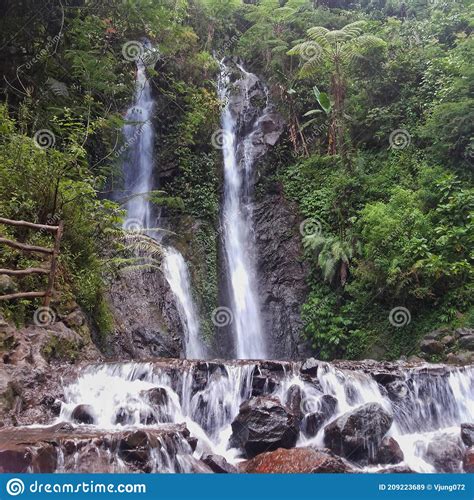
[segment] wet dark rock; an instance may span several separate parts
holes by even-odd
[[[384,372],[375,372],[371,373],[372,377],[376,380],[376,382],[383,386],[387,386],[387,385],[397,381],[400,379],[400,375],[396,373]]]
[[[82,404],[75,407],[71,414],[71,418],[74,422],[78,423],[87,424],[94,424],[95,420],[93,407],[90,405]]]
[[[306,374],[312,376],[317,376],[317,373],[320,362],[314,358],[309,358],[303,363],[300,370],[302,374]]]
[[[382,441],[377,451],[374,461],[375,463],[386,464],[398,464],[404,460],[404,455],[398,443],[394,438],[390,437],[385,437]]]
[[[307,437],[312,437],[316,436],[326,420],[324,416],[321,412],[314,412],[305,416],[302,423],[301,428],[303,434]]]
[[[325,445],[339,455],[349,458],[354,461],[366,463],[374,459],[374,451],[378,449],[386,433],[392,424],[393,418],[379,403],[369,403],[363,405],[356,409],[346,413],[335,420],[325,427],[324,434],[324,439]]]
[[[257,397],[249,400],[241,405],[239,413],[232,424],[231,446],[241,448],[245,453],[247,457],[252,457],[265,451],[274,450],[278,448],[290,448],[296,445],[298,434],[298,421],[277,399],[265,397]]]
[[[425,339],[420,343],[420,347],[422,351],[428,354],[432,355],[441,354],[444,352],[445,348],[444,344],[442,342],[435,340],[429,339]]]
[[[53,396],[48,395],[44,396],[40,402],[40,404],[44,406],[51,411],[52,415],[57,416],[61,415],[60,414],[62,404],[61,401],[57,400],[54,396]]]
[[[474,448],[472,447],[465,452],[463,459],[463,470],[468,473],[474,473]]]
[[[319,410],[306,415],[301,426],[302,431],[306,437],[315,437],[319,431],[327,420],[334,415],[337,405],[337,400],[334,396],[326,394],[322,396],[319,401]]]
[[[255,396],[267,395],[273,392],[277,386],[278,382],[273,378],[269,376],[259,375],[254,375],[252,379],[252,396],[257,397]]]
[[[449,435],[440,435],[431,441],[428,446],[424,457],[426,461],[434,466],[437,472],[445,472],[450,473],[461,472],[461,463],[463,459],[463,447],[460,439]]]
[[[461,424],[461,438],[464,444],[469,447],[474,446],[474,424],[470,423],[465,423]]]
[[[206,455],[201,458],[202,462],[203,462],[215,473],[238,473],[238,469],[234,466],[228,463],[224,457],[217,455]]]
[[[142,430],[138,430],[124,436],[119,443],[119,454],[121,458],[128,462],[132,462],[139,466],[143,466],[147,464],[151,457],[151,451],[154,446],[156,446],[156,442],[153,442],[151,435]]]
[[[285,404],[291,413],[300,420],[302,417],[302,410],[301,406],[302,398],[302,391],[300,387],[296,385],[292,385],[288,390],[286,398]]]
[[[239,465],[240,471],[248,473],[338,473],[351,472],[352,469],[342,458],[335,455],[328,450],[320,450],[309,448],[295,448],[291,449],[278,449],[275,451],[262,453],[254,458]]]
[[[391,382],[385,386],[388,395],[391,400],[396,401],[402,400],[406,398],[409,394],[409,388],[406,382],[398,380]]]
[[[256,263],[258,270],[258,285],[259,295],[262,305],[262,324],[271,325],[267,332],[270,357],[277,359],[301,359],[311,354],[311,348],[303,333],[303,324],[301,318],[301,305],[305,302],[308,292],[307,278],[309,274],[309,265],[303,258],[303,250],[299,226],[301,222],[299,218],[297,208],[285,198],[281,184],[275,183],[267,186],[266,192],[260,194],[251,207],[254,223]]]
[[[338,403],[337,398],[329,394],[325,394],[320,398],[319,402],[320,406],[319,411],[324,415],[326,419],[330,418],[335,412]]]

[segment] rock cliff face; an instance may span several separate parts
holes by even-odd
[[[152,357],[179,357],[182,350],[182,340],[179,335],[182,330],[179,315],[172,292],[161,270],[147,270],[136,272],[124,272],[111,283],[108,292],[109,301],[115,324],[114,332],[108,342],[109,354],[113,357],[124,359],[142,360]]]
[[[262,305],[263,324],[267,325],[268,344],[271,348],[271,357],[275,359],[300,359],[310,354],[310,347],[303,337],[302,332],[303,326],[300,315],[300,309],[308,294],[306,282],[309,271],[308,266],[303,260],[303,250],[299,231],[299,221],[294,208],[290,205],[281,192],[280,186],[276,185],[273,190],[264,194],[260,200],[254,204],[254,217],[259,289]]]

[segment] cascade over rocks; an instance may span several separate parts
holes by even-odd
[[[251,458],[260,453],[279,448],[291,448],[295,446],[299,432],[297,418],[292,414],[277,399],[268,397],[255,397],[241,405],[239,413],[232,423],[232,435],[230,441],[232,446],[240,448],[245,452],[246,456]]]
[[[377,450],[391,425],[394,417],[386,411],[379,403],[367,403],[352,411],[346,413],[329,424],[324,430],[324,439],[325,445],[337,454],[345,457],[357,462],[374,462]]]

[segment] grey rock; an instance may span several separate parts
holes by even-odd
[[[257,454],[282,448],[291,448],[295,446],[299,432],[297,419],[276,399],[265,397],[256,397],[242,404],[240,408],[239,413],[232,423],[232,435],[230,441],[231,446],[241,448],[249,459]]]
[[[463,349],[471,351],[474,351],[474,334],[472,335],[465,335],[460,338],[458,342],[459,346]]]
[[[433,355],[434,354],[441,354],[443,353],[445,349],[445,345],[439,341],[432,339],[425,339],[420,343],[420,347],[423,352]]]
[[[463,446],[460,437],[458,438],[446,434],[438,436],[429,443],[424,457],[426,461],[434,466],[437,472],[456,473],[462,472]]]
[[[474,446],[474,423],[465,423],[461,424],[461,438],[463,442],[466,446],[470,447]]]
[[[324,439],[325,445],[331,449],[337,454],[351,459],[357,462],[366,463],[373,463],[376,457],[376,453],[386,433],[392,424],[393,418],[379,403],[370,403],[362,405],[358,408],[339,417],[324,428]]]

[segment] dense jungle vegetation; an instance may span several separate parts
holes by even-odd
[[[0,115],[0,216],[44,223],[62,219],[66,224],[59,274],[60,303],[77,300],[104,336],[111,325],[104,298],[105,276],[127,258],[127,246],[121,234],[122,202],[110,196],[121,181],[121,158],[126,146],[122,139],[123,113],[133,92],[134,64],[123,50],[125,43],[147,37],[157,50],[148,70],[156,97],[157,163],[161,169],[179,171],[152,196],[172,214],[203,220],[195,244],[214,275],[197,277],[197,292],[210,304],[215,298],[216,231],[219,207],[220,152],[212,147],[211,136],[219,126],[219,104],[216,93],[217,58],[236,56],[267,82],[274,103],[287,122],[287,132],[268,157],[257,190],[264,190],[267,183],[281,181],[285,196],[297,206],[301,217],[305,257],[311,265],[310,293],[302,309],[305,331],[320,358],[373,356],[393,358],[411,354],[419,336],[438,326],[473,326],[473,257],[474,73],[473,10],[470,0],[31,0],[3,1],[2,6],[0,61],[2,73]],[[35,307],[26,300],[2,306],[6,314],[20,324]],[[35,244],[50,244],[50,236],[0,227],[2,234]],[[27,267],[34,261],[0,247],[0,267]],[[394,307],[405,307],[410,317],[402,329],[388,320]],[[40,278],[26,277],[14,285],[28,290],[38,286]]]

